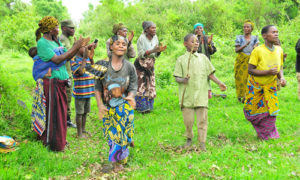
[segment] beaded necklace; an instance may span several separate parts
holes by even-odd
[[[265,44],[265,45],[267,48],[268,49],[272,52],[274,51],[275,47],[272,43],[272,48],[271,48]]]

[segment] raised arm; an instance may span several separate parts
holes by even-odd
[[[76,41],[75,42],[72,47],[71,49],[70,49],[65,53],[59,56],[58,56],[55,54],[51,59],[51,61],[57,64],[59,64],[65,60],[68,59],[68,60],[72,58],[78,51],[83,45],[85,40],[84,38],[80,37],[80,39]]]
[[[128,58],[134,58],[136,55],[136,53],[134,48],[132,44],[130,44],[128,48],[127,53]]]

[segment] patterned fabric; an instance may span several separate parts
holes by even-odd
[[[247,55],[250,55],[253,50],[255,45],[259,43],[259,41],[258,36],[252,36],[251,34],[250,43],[250,44],[245,47],[245,48],[241,51]],[[235,46],[244,46],[247,42],[246,38],[245,40],[245,35],[237,35],[236,38],[235,42]]]
[[[16,141],[12,138],[8,136],[0,136],[0,153],[6,153],[11,152],[17,150],[15,149],[16,143]]]
[[[42,79],[38,79],[36,83],[36,87],[33,96],[34,101],[33,99],[31,118],[32,124],[32,129],[40,136],[42,135],[45,129],[46,125],[46,100],[44,94],[43,80]]]
[[[109,155],[109,161],[115,162],[119,162],[126,159],[128,157],[129,153],[128,146],[131,142],[134,134],[134,112],[133,108],[129,105],[127,101],[126,102],[116,107],[109,107],[108,105],[108,111],[105,115],[103,119],[103,130],[104,136],[108,138],[108,143],[110,148]]]
[[[39,24],[38,24],[40,28],[40,32],[42,33],[46,33],[49,32],[57,26],[59,25],[57,24],[59,24],[57,19],[51,16],[46,16],[41,20],[40,20]]]
[[[147,98],[152,99],[156,98],[155,80],[154,66],[155,62],[155,58],[152,58],[149,57],[145,58],[137,58],[134,64],[135,65],[138,78],[138,83],[137,96],[149,97]]]
[[[74,82],[73,91],[73,97],[76,98],[89,98],[94,96],[94,76],[92,76],[87,73],[85,73],[82,75],[79,74],[78,71],[82,62],[83,58],[81,58],[77,56],[75,56],[71,61],[71,67],[73,75]],[[86,62],[86,64],[90,66],[91,63],[89,59],[87,59]]]
[[[147,97],[140,96],[136,96],[135,98],[136,102],[136,110],[140,112],[145,112],[154,110],[153,109],[154,99],[150,99]]]
[[[274,81],[270,83],[265,85],[261,85],[254,81],[253,75],[252,77],[250,74],[247,85],[248,89],[248,94],[246,95],[246,99],[244,109],[247,116],[255,116],[261,114],[267,113],[271,116],[277,116],[277,115],[279,111],[279,106],[277,94],[277,81]]]
[[[234,67],[235,77],[236,93],[238,98],[243,98],[246,96],[247,90],[248,69],[248,63],[250,56],[243,53],[239,53],[236,59]]]
[[[250,24],[252,28],[253,31],[255,24],[255,23],[250,20],[246,20],[245,19],[244,24]]]
[[[244,114],[248,121],[250,121],[255,129],[257,133],[258,137],[264,140],[272,139],[276,139],[279,138],[279,134],[276,127],[275,122],[276,124],[276,116],[270,116],[269,113],[266,113],[260,114],[253,116],[249,116],[245,110],[244,113]]]
[[[109,62],[104,60],[101,60],[92,65],[88,64],[87,64],[85,68],[86,72],[85,73],[90,75],[94,77],[94,79],[98,79],[102,80],[104,77],[108,69],[108,66]]]
[[[65,86],[67,82],[66,80],[51,79],[43,78],[44,88],[44,93],[46,100],[46,128],[44,132],[41,136],[38,136],[38,140],[42,140],[44,145],[50,145],[50,149],[54,151],[63,151],[65,147],[66,143],[67,129],[67,101],[66,88]]]
[[[49,32],[55,28],[59,24],[57,19],[51,16],[46,16],[40,20],[39,25],[38,23],[39,27],[36,32],[36,41],[38,41],[41,37],[41,33],[45,33]]]

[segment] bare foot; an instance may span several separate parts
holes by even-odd
[[[88,137],[84,134],[79,134],[81,135],[77,135],[77,138],[81,139],[82,138],[86,138]]]
[[[200,142],[200,146],[199,146],[201,151],[204,152],[206,152],[206,146],[204,142]]]
[[[114,172],[116,172],[116,173],[124,170],[124,169],[123,165],[118,163],[115,163],[113,164],[114,168]]]
[[[92,134],[88,131],[84,130],[83,129],[82,133],[90,135]]]
[[[187,148],[191,146],[192,144],[192,139],[190,139],[188,138],[184,146],[183,147],[183,148]]]

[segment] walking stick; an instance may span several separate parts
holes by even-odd
[[[186,77],[189,77],[189,74],[190,62],[193,52],[194,47],[196,42],[196,38],[195,38],[190,52],[189,56],[187,69],[187,73]],[[185,85],[184,83],[184,88],[181,101],[181,109],[183,109],[183,105],[185,92],[187,87],[187,82]]]

